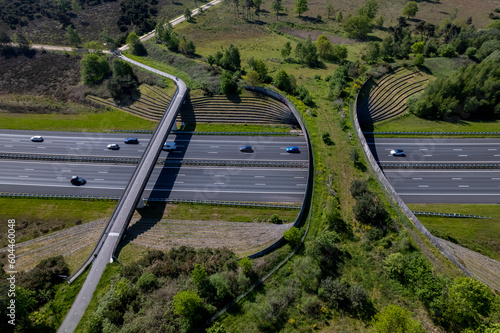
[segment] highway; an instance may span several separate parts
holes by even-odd
[[[391,184],[401,197],[407,203],[467,203],[500,204],[500,170],[489,170],[485,169],[471,170],[434,170],[388,169],[383,171]]]
[[[302,202],[306,187],[308,170],[300,168],[266,168],[228,167],[202,167],[198,166],[166,167],[156,166],[146,186],[143,198],[154,197],[177,199],[244,201],[298,203]],[[0,160],[0,188],[2,192],[50,194],[121,196],[136,167],[135,165],[121,164],[108,164],[41,162],[9,160]],[[69,183],[72,175],[77,175],[86,179],[88,184],[80,186],[75,186]]]
[[[500,163],[500,138],[494,138],[446,139],[424,138],[366,138],[368,144],[376,160],[382,163],[395,162],[402,163]],[[391,149],[404,149],[406,156],[402,157],[395,157],[390,154]]]
[[[69,132],[30,131],[7,130],[0,130],[0,153],[11,153],[33,155],[48,155],[90,157],[103,157],[136,158],[141,157],[150,142],[152,135],[148,134]],[[173,160],[183,159],[194,160],[247,160],[270,161],[308,161],[307,146],[304,136],[237,136],[215,135],[178,135],[172,134],[168,136],[167,142],[176,142],[177,147],[174,151],[168,152],[164,151],[160,153],[160,158],[165,158]],[[301,153],[297,154],[286,153],[285,149],[291,145],[299,147]],[[252,153],[244,153],[239,151],[239,147],[243,145],[250,145],[254,148]],[[124,138],[135,137],[139,139],[139,144],[124,144]],[[116,143],[120,145],[120,150],[110,150],[106,148],[109,143]],[[40,135],[44,138],[44,142],[33,142],[29,139],[35,135]]]

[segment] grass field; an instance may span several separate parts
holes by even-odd
[[[147,208],[140,210],[134,217],[153,218],[177,219],[184,220],[196,220],[217,221],[240,222],[248,222],[261,221],[269,219],[271,215],[276,214],[283,220],[290,222],[295,221],[300,210],[298,209],[281,209],[241,207],[202,205],[182,204],[164,204],[153,202]]]
[[[30,130],[67,131],[90,131],[95,132],[104,131],[112,129],[133,130],[153,130],[158,126],[156,122],[149,121],[122,111],[109,110],[96,113],[84,113],[68,115],[54,114],[24,114],[0,112],[0,128],[7,129]]]
[[[270,132],[285,133],[290,131],[292,129],[286,125],[256,125],[217,123],[188,123],[184,129],[184,130],[189,131],[217,132],[238,132],[242,133],[251,132]]]
[[[428,230],[436,236],[449,240],[497,260],[500,260],[500,207],[497,205],[474,205],[470,204],[466,205],[456,204],[408,204],[409,208],[414,211],[421,211],[445,213],[454,213],[478,215],[492,217],[488,219],[456,218],[432,217],[418,216],[419,220],[425,225]]]
[[[116,201],[95,201],[73,200],[37,199],[10,198],[0,198],[0,220],[5,221],[9,219],[16,219],[16,242],[18,243],[54,231],[73,226],[77,223],[83,223],[111,216],[112,211],[116,205]],[[0,235],[7,235],[7,224],[3,222],[0,226]],[[0,237],[0,248],[7,245],[6,237]]]
[[[500,132],[500,121],[463,121],[455,123],[437,120],[428,120],[417,117],[410,113],[408,113],[402,116],[384,121],[376,123],[375,122],[373,131],[385,131],[389,132],[396,131],[421,132]],[[395,135],[389,135],[392,137]],[[417,135],[420,137],[423,135]]]

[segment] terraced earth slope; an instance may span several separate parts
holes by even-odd
[[[218,248],[225,247],[235,252],[237,256],[243,256],[255,253],[271,245],[283,236],[283,232],[289,229],[294,223],[282,224],[239,222],[208,221],[171,220],[165,219],[159,220],[137,219],[132,220],[126,234],[125,241],[142,246],[165,250],[182,246],[187,246],[197,248]],[[16,262],[18,270],[27,270],[33,268],[41,260],[58,255],[69,256],[78,251],[91,251],[90,245],[95,244],[105,226],[107,220],[98,220],[59,231],[28,241],[16,244]],[[0,254],[7,254],[8,247],[0,249]]]
[[[411,71],[407,69],[401,68],[392,73],[384,76],[377,81],[370,80],[367,84],[371,85],[369,95],[363,99],[358,109],[358,115],[361,126],[368,125],[384,120],[398,116],[404,113],[408,110],[406,103],[408,98],[422,91],[429,80],[424,73],[417,71]]]
[[[228,96],[198,97],[187,100],[180,110],[177,121],[187,123],[224,123],[257,124],[283,124],[296,125],[297,121],[288,108],[281,102],[260,94],[255,93],[250,96],[241,97],[239,96]],[[171,97],[165,94],[161,89],[151,86],[146,86],[142,93],[140,98],[136,99],[133,104],[125,106],[117,104],[111,99],[104,99],[90,95],[86,97],[94,102],[116,108],[152,121],[159,121],[170,101]]]

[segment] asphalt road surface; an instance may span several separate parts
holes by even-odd
[[[481,138],[459,139],[409,138],[367,138],[367,141],[376,160],[382,163],[392,162],[417,163],[500,163],[500,138],[493,138],[485,139]],[[403,149],[406,155],[401,157],[391,156],[390,151],[394,149]]]
[[[307,169],[297,168],[257,168],[235,167],[202,167],[198,166],[166,167],[156,166],[145,189],[143,197],[153,197],[179,199],[275,202],[301,203],[306,189]],[[136,167],[135,165],[117,164],[69,163],[20,161],[14,160],[0,160],[0,192],[56,194],[121,196]],[[87,184],[80,186],[75,186],[69,183],[72,175],[77,175],[87,180]]]
[[[67,132],[32,131],[0,130],[0,153],[6,153],[73,156],[98,157],[117,157],[122,158],[141,157],[151,138],[151,134]],[[303,136],[250,136],[180,135],[170,134],[167,141],[176,143],[177,147],[174,151],[168,152],[164,151],[160,154],[160,158],[166,158],[174,160],[182,159],[197,160],[235,160],[278,161],[308,161],[306,140]],[[301,153],[296,154],[286,153],[285,149],[290,146],[298,146]],[[135,137],[139,139],[139,144],[124,144],[124,138]],[[251,145],[254,151],[250,153],[240,152],[238,148],[244,145]],[[29,139],[35,135],[40,135],[44,137],[44,142],[33,142]],[[120,150],[110,150],[106,148],[109,143],[119,144]]]
[[[490,170],[486,169],[470,170],[440,170],[402,169],[398,170],[394,169],[386,169],[384,172],[388,180],[397,192],[406,203],[453,203],[500,204],[500,170]]]

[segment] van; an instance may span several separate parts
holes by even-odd
[[[162,149],[167,151],[171,151],[176,149],[176,147],[177,147],[175,142],[165,142],[163,147]]]

